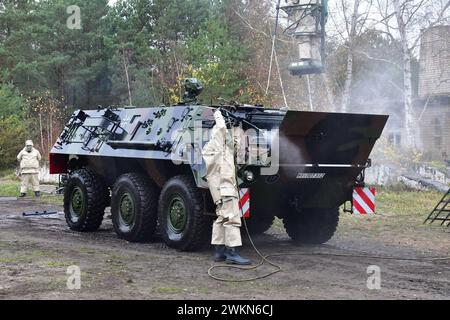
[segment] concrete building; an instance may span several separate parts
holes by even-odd
[[[450,161],[450,26],[437,26],[422,31],[420,51],[420,58],[419,85],[418,98],[415,102],[416,114],[419,118],[421,144],[426,160]]]
[[[429,96],[450,96],[450,26],[436,26],[422,31],[421,39],[420,56],[419,92],[418,93],[419,97],[426,98]]]

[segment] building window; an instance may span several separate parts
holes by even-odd
[[[391,132],[388,137],[388,140],[389,144],[395,147],[400,147],[401,145],[401,134],[398,132]]]
[[[442,137],[435,136],[434,141],[434,143],[436,147],[440,148],[442,144]]]
[[[442,126],[441,122],[439,118],[435,118],[433,122],[434,132],[434,143],[436,147],[440,148],[442,144]]]

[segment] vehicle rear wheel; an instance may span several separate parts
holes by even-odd
[[[294,240],[300,243],[309,244],[321,244],[326,242],[331,239],[335,232],[339,221],[339,208],[307,208],[300,214],[286,216],[283,220],[284,226],[289,236]]]
[[[64,190],[64,210],[66,222],[71,229],[77,231],[94,231],[98,229],[102,223],[104,212],[106,205],[106,195],[107,189],[101,178],[93,171],[86,168],[74,171],[70,176]]]
[[[262,234],[268,230],[272,225],[275,218],[275,216],[266,214],[259,214],[257,213],[253,214],[251,213],[250,219],[246,219],[246,224],[251,235],[258,235]]]
[[[159,200],[158,212],[159,224],[162,238],[168,246],[184,251],[190,251],[195,250],[208,243],[209,243],[208,235],[210,234],[211,224],[211,219],[204,215],[204,211],[203,198],[194,181],[191,177],[185,175],[181,175],[172,178],[166,183],[161,192]]]
[[[119,177],[114,185],[111,200],[111,210],[113,226],[117,235],[121,238],[131,242],[140,242],[148,240],[153,236],[157,223],[157,188],[147,177],[137,173],[128,173]]]

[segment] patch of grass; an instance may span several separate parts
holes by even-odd
[[[17,179],[16,174],[16,172],[14,168],[2,168],[4,169],[0,169],[0,178],[10,180],[15,180]]]
[[[283,220],[277,217],[275,217],[275,219],[272,225],[272,227],[275,227],[277,229],[284,230]]]
[[[67,287],[67,279],[64,277],[52,277],[48,283],[47,284],[47,290],[53,291],[55,290],[59,290],[66,289]]]
[[[104,252],[104,253],[107,257],[106,262],[112,263],[111,262],[118,264],[116,263],[122,264],[122,260],[124,260],[124,257],[121,255],[117,254],[113,252]]]
[[[17,263],[24,262],[23,258],[18,256],[19,257],[0,257],[0,263]]]
[[[276,289],[281,291],[290,288],[292,285],[292,283],[281,282],[277,283],[270,284],[266,284],[262,282],[255,283],[255,285],[261,290],[268,290],[268,291]]]
[[[0,241],[0,249],[4,249],[8,248],[12,246],[10,242],[2,241]]]
[[[0,263],[33,263],[37,262],[44,263],[46,260],[55,258],[55,254],[52,252],[38,249],[24,248],[24,244],[16,245],[17,249],[13,246],[6,246],[7,251],[4,251],[0,257]]]
[[[20,182],[17,178],[11,177],[0,177],[0,197],[18,197],[20,194]],[[43,203],[49,204],[62,205],[63,203],[63,195],[47,194],[41,192],[41,198],[34,198],[32,191],[28,190],[28,199],[34,199],[38,200]]]
[[[420,191],[412,190],[399,192],[388,189],[379,189],[376,199],[377,205],[377,213],[386,214],[392,216],[413,216],[425,218],[428,213],[434,208],[443,195],[441,193],[433,191]]]
[[[32,261],[29,256],[22,254],[5,254],[7,255],[0,256],[0,263],[12,264],[25,263],[31,263]]]
[[[44,194],[40,197],[39,201],[42,203],[56,205],[63,205],[63,195],[48,195]]]
[[[211,293],[211,291],[207,288],[199,288],[197,289],[198,293],[206,295]]]
[[[446,169],[447,171],[447,167],[446,163],[437,161],[432,161],[428,163],[428,165],[434,168],[443,172],[445,172]]]
[[[400,190],[391,188],[377,188],[376,203],[376,215],[352,215],[347,213],[341,214],[340,221],[338,229],[341,234],[359,234],[362,236],[367,236],[371,234],[381,237],[388,232],[394,231],[398,238],[409,234],[418,228],[425,228],[429,226],[423,224],[424,220],[442,197],[441,193],[434,191]]]
[[[93,249],[86,247],[82,247],[78,248],[78,250],[80,253],[92,254],[96,254],[100,252],[99,251],[95,249]]]
[[[411,189],[401,185],[387,188],[380,186],[376,187],[377,191],[376,200],[376,213],[379,215],[369,216],[358,216],[345,213],[341,213],[341,222],[344,222],[354,228],[360,227],[366,229],[366,222],[370,222],[371,228],[382,230],[384,224],[379,221],[380,216],[385,216],[390,218],[389,222],[401,225],[403,223],[409,220],[411,225],[421,223],[436,205],[443,195],[443,194],[436,191],[423,191]],[[284,230],[283,221],[276,217],[272,226],[273,227],[280,230]]]
[[[410,187],[405,184],[400,182],[393,185],[391,185],[388,187],[378,185],[374,185],[371,187],[375,187],[378,193],[385,191],[388,192],[399,192],[397,193],[406,192],[417,191],[417,190]]]
[[[388,188],[378,187],[375,201],[376,205],[376,213],[382,215],[393,217],[425,217],[436,205],[443,195],[443,194],[436,191],[425,191],[408,189],[400,187]]]
[[[19,181],[7,180],[2,180],[0,183],[0,196],[5,197],[15,197],[19,195],[20,189],[20,183]]]
[[[53,268],[62,267],[67,267],[72,265],[74,264],[70,262],[56,261],[47,261],[45,264],[45,266],[50,267],[55,267]]]
[[[169,294],[173,294],[182,293],[184,290],[180,288],[170,287],[161,287],[157,288],[154,288],[153,291],[154,293]]]
[[[32,258],[37,258],[49,256],[50,255],[46,252],[41,250],[33,250],[28,256]]]
[[[107,263],[109,268],[114,271],[122,271],[125,267],[124,263],[122,261],[116,260],[106,260],[105,262]]]

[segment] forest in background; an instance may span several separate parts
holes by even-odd
[[[288,106],[296,110],[348,111],[354,105],[377,101],[382,105],[390,101],[404,101],[407,121],[411,106],[407,104],[417,93],[418,71],[418,29],[445,22],[449,1],[379,0],[331,0],[327,28],[326,73],[303,78],[291,77],[287,71],[287,65],[295,59],[296,51],[291,39],[282,35],[281,26],[275,43],[275,55],[272,55],[272,37],[275,27],[275,0],[119,0],[109,4],[107,0],[0,0],[0,168],[14,166],[16,153],[22,148],[25,139],[33,139],[37,148],[46,156],[70,113],[79,108],[92,109],[97,107],[130,105],[138,107],[177,103],[183,93],[182,82],[185,77],[198,77],[205,88],[200,100],[208,104],[220,98],[246,103],[277,107]],[[73,12],[67,9],[74,5],[80,8],[80,28],[68,28]],[[386,112],[381,109],[373,112]]]

